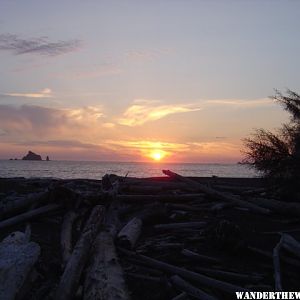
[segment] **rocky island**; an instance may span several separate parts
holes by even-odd
[[[28,151],[28,154],[21,159],[24,160],[33,160],[38,161],[42,160],[41,156],[31,151]]]

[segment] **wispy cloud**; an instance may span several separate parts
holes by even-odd
[[[36,54],[44,56],[56,56],[75,51],[79,49],[81,44],[80,40],[74,39],[75,40],[59,41],[52,41],[46,36],[34,38],[22,38],[17,35],[13,34],[0,34],[0,50],[9,51],[15,55],[32,54]]]
[[[16,97],[35,98],[49,98],[53,97],[51,89],[47,88],[44,89],[38,92],[30,93],[9,93],[1,94],[5,96]]]
[[[274,102],[272,99],[268,98],[264,98],[260,99],[250,99],[246,100],[236,99],[221,99],[207,100],[203,101],[204,106],[205,105],[230,106],[239,108],[246,107],[252,108],[262,106],[269,105]]]
[[[64,148],[83,149],[99,149],[100,147],[100,145],[88,143],[84,143],[77,140],[49,140],[45,141],[29,141],[18,143],[17,142],[18,145],[33,146],[44,146],[55,147]]]
[[[119,124],[129,126],[138,126],[150,121],[154,121],[162,118],[172,114],[189,112],[193,111],[197,111],[201,109],[201,108],[193,104],[180,104],[162,105],[160,101],[152,100],[136,100],[124,113],[122,117],[118,121]]]
[[[188,145],[183,143],[162,142],[145,140],[113,140],[109,140],[105,143],[112,145],[119,146],[130,149],[149,150],[159,149],[169,151],[175,150],[179,152],[188,150]]]

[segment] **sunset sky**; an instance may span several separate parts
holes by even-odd
[[[274,94],[274,88],[284,92],[286,88],[299,92],[300,64],[300,1],[260,1],[142,0],[87,0],[83,1],[0,0],[0,159],[20,158],[30,150],[53,159],[120,161],[146,161],[154,159],[176,162],[236,162],[241,159],[242,139],[248,136],[256,128],[272,129],[278,127],[288,119],[286,113],[268,97]]]

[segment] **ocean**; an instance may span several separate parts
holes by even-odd
[[[227,177],[234,177],[238,178],[245,177],[249,178],[258,177],[258,173],[244,165],[238,164],[213,164],[185,163],[160,163],[122,162],[77,161],[34,161],[12,160],[0,160],[0,177],[23,177],[27,178],[36,177],[49,177],[67,179],[83,178],[92,179],[100,179],[107,173],[122,176],[127,175],[131,177],[144,177],[163,176],[162,169],[168,169],[185,176],[212,177],[210,176]]]

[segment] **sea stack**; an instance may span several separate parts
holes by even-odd
[[[22,158],[22,160],[33,160],[38,161],[42,160],[41,156],[31,151],[29,151],[27,155]]]
[[[47,156],[46,159],[46,161],[50,161],[49,156]]]

